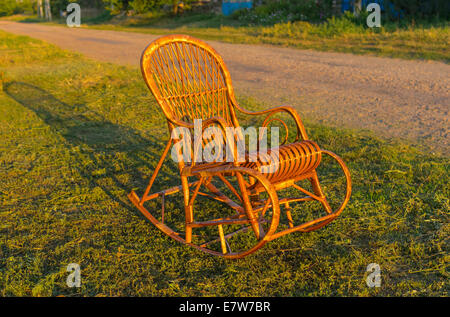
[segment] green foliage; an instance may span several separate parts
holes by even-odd
[[[429,19],[434,17],[438,17],[442,19],[446,19],[450,18],[450,2],[447,0],[386,0],[393,4],[397,10],[401,10],[407,17],[412,18]]]
[[[242,22],[250,24],[270,24],[293,21],[322,21],[331,16],[331,1],[324,1],[308,0],[300,1],[278,0],[267,0],[260,4],[249,10],[247,9],[239,10],[233,13],[232,17]]]
[[[15,0],[0,0],[0,17],[3,16],[9,16],[15,14],[27,12],[32,12],[33,10],[33,1],[31,0],[24,0],[20,2],[19,2]]]
[[[113,14],[117,14],[123,11],[133,10],[137,13],[144,13],[154,11],[161,11],[165,8],[170,8],[172,13],[180,13],[179,8],[180,0],[103,0],[106,6]],[[180,9],[185,10],[190,8],[190,3],[194,2],[194,0],[186,0],[182,2],[183,6]]]
[[[448,158],[427,154],[400,142],[384,140],[356,131],[339,130],[307,122],[308,135],[323,147],[339,153],[348,164],[352,175],[353,191],[350,203],[339,218],[321,230],[306,234],[295,234],[273,241],[255,254],[238,261],[226,261],[182,245],[163,234],[140,215],[126,197],[128,191],[145,187],[168,136],[164,118],[142,79],[138,69],[97,62],[37,40],[0,32],[0,74],[4,74],[3,90],[0,94],[0,249],[0,296],[326,296],[448,296],[450,163]],[[179,183],[176,165],[169,159],[155,185],[159,189]],[[381,265],[381,288],[367,288],[365,269],[370,262]],[[68,288],[66,267],[70,263],[79,263],[81,267],[81,288]],[[166,198],[166,212],[183,214],[182,196]],[[214,210],[218,205],[205,199],[196,206],[199,212]],[[262,108],[262,104],[248,98],[240,98],[240,103],[249,108]],[[159,202],[152,202],[148,207],[154,213],[160,208]],[[309,205],[300,205],[299,215],[310,212]]]
[[[123,10],[128,10],[129,6],[129,0],[103,0],[105,6],[111,13],[116,14],[122,11]]]
[[[56,16],[59,14],[60,10],[66,10],[68,4],[74,2],[78,3],[82,9],[85,8],[103,8],[103,4],[102,0],[51,0],[51,8],[53,12]]]
[[[163,1],[159,0],[152,0],[154,1],[146,0],[133,0],[130,4],[131,8],[134,10],[138,13],[143,13],[148,12],[152,10],[158,9]]]
[[[332,1],[324,0],[301,0],[297,1],[283,0],[265,0],[260,4],[251,9],[245,9],[236,11],[232,16],[236,20],[249,24],[263,25],[287,22],[302,21],[318,22],[326,20],[333,16]],[[420,19],[430,19],[434,18],[447,19],[450,17],[450,2],[446,0],[384,0],[386,11],[385,9],[384,19],[398,20],[399,16],[392,13],[400,11],[402,16],[409,21],[413,18]],[[359,22],[365,21],[367,13],[364,9],[358,17],[353,17],[352,20]],[[347,11],[347,15],[352,14]]]
[[[334,17],[328,18],[326,22],[317,27],[320,33],[326,36],[334,36],[336,35],[347,34],[364,33],[366,28],[366,23],[361,23],[361,20],[356,17],[350,12],[347,12],[338,18]]]

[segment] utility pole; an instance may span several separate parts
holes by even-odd
[[[45,14],[46,18],[48,21],[52,21],[52,17],[50,4],[50,0],[45,0]]]

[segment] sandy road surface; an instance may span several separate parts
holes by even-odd
[[[414,142],[429,144],[439,152],[450,153],[449,141],[450,137],[449,111],[450,107],[450,65],[439,62],[411,61],[337,53],[328,53],[269,46],[231,44],[208,41],[222,55],[229,68],[237,93],[252,96],[271,105],[289,104],[295,106],[303,117],[330,125],[369,129],[382,136],[406,138]],[[73,28],[0,21],[0,29],[13,33],[27,35],[53,43],[63,48],[77,51],[96,59],[117,63],[137,66],[141,53],[145,46],[158,36],[146,34]]]

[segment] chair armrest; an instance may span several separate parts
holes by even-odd
[[[273,120],[269,120],[271,116],[277,113],[284,112],[289,114],[294,120],[296,124],[297,128],[297,135],[295,140],[297,141],[300,136],[304,140],[308,140],[307,134],[303,124],[300,117],[295,109],[291,106],[280,106],[260,111],[250,111],[243,108],[239,106],[236,101],[234,104],[236,109],[245,114],[252,115],[263,115],[268,114],[264,121],[263,126],[266,126],[269,122]],[[282,121],[285,126],[287,130],[287,125]]]
[[[202,130],[211,125],[217,123],[225,132],[225,128],[230,127],[231,127],[226,121],[225,119],[221,117],[215,116],[202,121]],[[181,120],[170,118],[166,118],[175,126],[184,127],[190,129],[194,129],[194,125],[193,123],[189,123]]]

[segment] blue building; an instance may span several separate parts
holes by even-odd
[[[248,9],[252,8],[253,4],[253,0],[223,0],[222,3],[222,14],[226,16],[231,14],[235,11],[241,9],[248,8]]]

